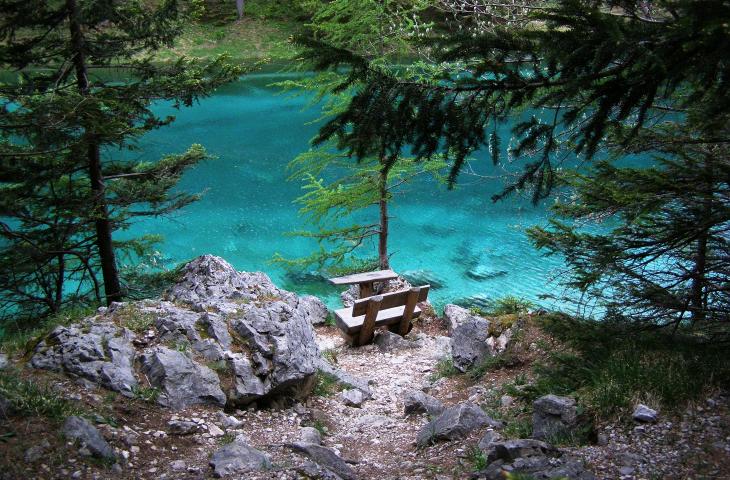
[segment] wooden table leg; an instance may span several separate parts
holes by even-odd
[[[402,336],[404,336],[408,333],[410,325],[411,320],[419,297],[420,291],[420,287],[412,287],[409,292],[406,303],[402,320],[401,320],[398,333]]]
[[[372,296],[374,292],[373,283],[374,282],[365,282],[360,284],[359,283],[360,291],[360,299],[365,298]]]

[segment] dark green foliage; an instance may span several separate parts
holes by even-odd
[[[726,147],[686,146],[672,155],[655,159],[655,165],[649,168],[618,167],[603,161],[586,174],[574,176],[570,182],[576,195],[571,201],[557,203],[552,209],[559,219],[553,220],[549,228],[532,228],[529,233],[537,247],[564,256],[572,272],[567,284],[587,295],[592,304],[606,311],[607,315],[641,326],[651,325],[676,329],[681,325],[691,326],[708,341],[725,341],[730,334],[730,292],[726,289],[730,278],[730,243],[727,238],[730,226],[730,151]],[[604,219],[611,220],[602,225]]]
[[[197,196],[172,190],[184,171],[207,157],[203,148],[195,144],[186,152],[157,159],[137,154],[135,160],[126,160],[121,151],[135,150],[138,137],[170,123],[174,118],[158,118],[150,108],[153,101],[168,100],[178,107],[189,106],[221,84],[236,77],[240,70],[227,66],[223,57],[204,65],[181,59],[164,67],[152,64],[149,58],[160,47],[172,45],[185,20],[175,0],[156,2],[98,0],[30,1],[1,0],[0,5],[0,69],[9,73],[0,87],[0,183],[3,244],[0,249],[0,315],[36,317],[87,299],[119,300],[125,291],[118,274],[117,253],[131,251],[138,253],[145,241],[114,242],[113,233],[128,226],[135,217],[166,214],[195,200]]]
[[[579,404],[586,408],[586,413],[601,418],[615,417],[628,418],[636,401],[649,402],[666,412],[680,410],[686,403],[700,398],[711,389],[730,385],[730,369],[726,361],[726,349],[720,346],[698,344],[697,338],[679,332],[673,336],[661,331],[636,332],[620,324],[609,324],[583,321],[555,315],[542,326],[545,330],[567,344],[568,350],[553,353],[548,360],[535,367],[535,382],[511,392],[528,400],[533,400],[545,394],[569,395],[577,397]]]
[[[528,160],[522,177],[502,195],[532,184],[535,201],[547,195],[556,181],[554,160],[561,157],[561,144],[592,158],[602,141],[610,137],[626,146],[642,127],[667,120],[659,106],[686,112],[687,122],[715,129],[725,124],[730,103],[724,93],[730,73],[726,57],[730,42],[725,26],[730,16],[730,7],[723,1],[680,0],[653,5],[648,13],[644,1],[621,1],[622,15],[612,8],[615,2],[564,0],[532,14],[539,26],[497,28],[477,35],[461,36],[449,31],[432,46],[440,58],[451,63],[440,72],[407,70],[398,74],[371,64],[353,52],[309,39],[303,41],[318,68],[335,68],[344,63],[353,68],[348,83],[364,82],[348,109],[329,121],[320,131],[320,140],[336,138],[340,147],[362,159],[375,142],[391,160],[407,145],[418,158],[430,158],[439,153],[448,154],[453,163],[450,179],[453,184],[464,161],[474,150],[490,143],[487,132],[506,116],[525,108],[546,108],[550,114],[530,117],[517,123],[514,129],[517,140],[511,152]]]

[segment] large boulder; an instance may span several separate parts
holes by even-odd
[[[488,357],[492,356],[493,352],[488,342],[489,336],[489,321],[483,318],[471,316],[456,326],[451,333],[451,351],[454,367],[460,371],[465,372],[470,368],[478,364]]]
[[[62,372],[81,377],[128,396],[132,396],[132,390],[138,383],[133,371],[133,363],[135,356],[133,341],[135,337],[134,333],[126,328],[109,323],[98,323],[95,317],[73,325],[56,327],[49,336],[39,343],[31,360],[31,364],[34,368],[45,369]]]
[[[487,415],[479,406],[468,402],[447,408],[439,417],[431,421],[421,429],[417,437],[417,445],[422,448],[437,441],[452,440],[463,438],[473,431],[491,425],[497,425],[498,423]]]
[[[554,437],[568,435],[575,430],[577,422],[577,409],[575,400],[569,397],[563,397],[550,394],[539,398],[533,402],[533,438],[543,440],[556,438]]]
[[[320,358],[312,324],[327,318],[327,308],[315,297],[302,297],[276,287],[264,273],[239,272],[219,257],[205,255],[190,262],[183,270],[181,280],[168,291],[166,299],[114,304],[78,324],[57,328],[38,345],[31,360],[33,367],[61,371],[85,378],[127,395],[134,394],[144,373],[152,385],[160,390],[159,402],[174,408],[181,408],[195,404],[207,404],[239,406],[276,396],[303,396],[309,393]]]

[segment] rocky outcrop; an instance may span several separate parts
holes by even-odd
[[[498,423],[492,419],[478,406],[467,402],[446,409],[439,417],[425,425],[419,433],[417,439],[416,443],[421,448],[438,441],[459,439],[464,437],[473,431],[491,425],[495,425]]]
[[[215,452],[212,456],[209,463],[213,470],[214,477],[219,478],[231,476],[235,476],[235,478],[245,478],[244,474],[265,470],[271,468],[271,463],[268,455],[248,445],[243,437],[239,435],[234,442],[224,446]]]
[[[449,304],[444,307],[444,317],[447,329],[450,334],[459,326],[466,322],[480,319],[481,317],[472,313],[467,309],[457,305]]]
[[[238,406],[277,396],[304,396],[309,392],[320,358],[312,325],[326,319],[327,308],[316,297],[301,297],[276,287],[264,273],[238,272],[221,258],[205,255],[194,260],[184,268],[181,280],[171,288],[165,300],[145,301],[112,305],[98,310],[98,314],[74,325],[56,328],[35,350],[31,363],[34,367],[59,371],[82,377],[129,396],[151,386],[159,391],[158,402],[173,408],[182,408],[195,404],[205,404]]]
[[[533,406],[533,438],[542,440],[562,436],[568,435],[575,429],[577,421],[577,409],[574,398],[566,397],[562,397],[551,394],[541,397],[534,401]]]

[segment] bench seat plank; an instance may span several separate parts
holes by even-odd
[[[354,317],[352,315],[352,307],[335,310],[335,317],[337,325],[345,334],[352,335],[360,331],[365,319],[365,314]],[[401,306],[390,308],[379,311],[375,323],[375,328],[393,324],[399,323],[403,316],[405,305]],[[416,305],[412,318],[418,317],[422,311]]]
[[[334,285],[345,285],[384,281],[397,278],[397,274],[391,270],[380,270],[378,271],[368,272],[338,277],[329,279],[329,282]]]

